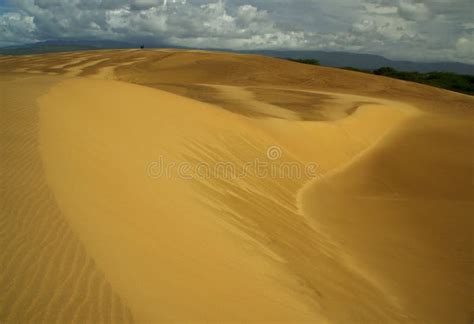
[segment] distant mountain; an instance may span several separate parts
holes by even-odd
[[[281,58],[302,59],[315,59],[319,61],[321,65],[333,67],[350,67],[363,70],[368,70],[372,71],[384,67],[391,67],[399,71],[412,72],[450,72],[460,74],[474,75],[474,65],[460,63],[448,62],[427,63],[403,61],[396,61],[387,59],[381,56],[368,54],[359,54],[343,52],[306,51],[301,51],[297,50],[293,51],[281,50],[282,51],[260,50],[254,51],[238,51],[242,53],[256,54]]]
[[[50,40],[41,42],[16,46],[12,46],[0,48],[0,54],[7,55],[20,55],[37,54],[54,52],[73,51],[95,50],[100,49],[130,48],[138,47],[140,45],[135,45],[125,42],[116,41],[86,40]]]
[[[319,61],[321,65],[333,67],[351,67],[356,69],[373,71],[382,67],[390,67],[400,71],[411,72],[449,72],[468,75],[474,75],[474,65],[451,62],[423,63],[419,62],[399,61],[390,60],[378,55],[349,53],[345,52],[336,52],[293,50],[266,50],[236,51],[219,49],[225,51],[262,55],[281,58],[302,59],[315,59]],[[103,49],[134,48],[139,48],[141,43],[133,44],[128,42],[105,40],[50,40],[36,43],[17,46],[13,46],[0,48],[0,54],[7,55],[21,55],[68,51],[77,51]],[[153,44],[151,47],[155,48],[164,47],[170,47],[170,44]],[[171,46],[175,48],[186,48],[184,47]]]

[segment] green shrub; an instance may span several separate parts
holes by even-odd
[[[373,71],[374,74],[409,81],[420,83],[436,87],[467,94],[474,95],[474,76],[470,75],[463,75],[446,72],[431,72],[427,73],[411,72],[401,72],[389,67],[383,67]]]
[[[320,64],[321,63],[317,60],[313,59],[293,59],[289,58],[290,61],[304,64],[315,65],[319,66]]]

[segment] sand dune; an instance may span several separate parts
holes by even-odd
[[[131,50],[0,57],[1,111],[1,222],[0,321],[5,322],[196,322],[407,323],[465,323],[472,320],[472,249],[474,102],[472,97],[391,79],[249,55],[171,50]]]
[[[102,321],[131,322],[133,318],[129,309],[115,292],[85,248],[82,240],[64,217],[51,190],[46,178],[39,148],[39,111],[34,99],[48,90],[56,80],[46,77],[10,78],[1,79],[2,98],[1,125],[2,132],[0,142],[2,179],[1,214],[0,295],[0,318],[2,322],[93,322]],[[28,95],[24,96],[24,88],[28,88]]]

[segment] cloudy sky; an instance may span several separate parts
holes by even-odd
[[[104,39],[207,48],[258,49],[305,49],[332,50],[378,54],[394,59],[406,59],[418,61],[457,61],[474,64],[474,0],[0,0],[0,46],[51,39]]]

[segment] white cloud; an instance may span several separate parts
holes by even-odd
[[[459,38],[456,43],[456,54],[459,58],[470,57],[474,57],[474,37],[471,33],[469,36],[467,35]]]
[[[9,44],[19,42],[30,42],[35,40],[34,35],[36,28],[33,17],[24,15],[14,12],[11,12],[0,15],[0,42],[5,44]]]
[[[408,20],[420,21],[424,21],[430,18],[431,14],[427,6],[422,2],[416,2],[412,0],[400,0],[398,6],[398,10],[400,17],[404,18]]]
[[[469,30],[473,30],[474,28],[474,22],[465,22],[467,23],[463,23],[462,26],[464,29]]]
[[[389,5],[390,6],[385,6],[380,4],[374,3],[365,3],[364,5],[365,11],[369,14],[385,15],[396,14],[398,11],[398,7]]]
[[[0,44],[6,44],[58,38],[91,39],[111,39],[152,44],[168,44],[193,47],[246,48],[291,48],[354,51],[379,54],[398,59],[457,60],[474,63],[472,52],[472,0],[355,0],[351,1],[339,0],[156,0],[10,0],[9,12],[2,12],[0,6]]]

